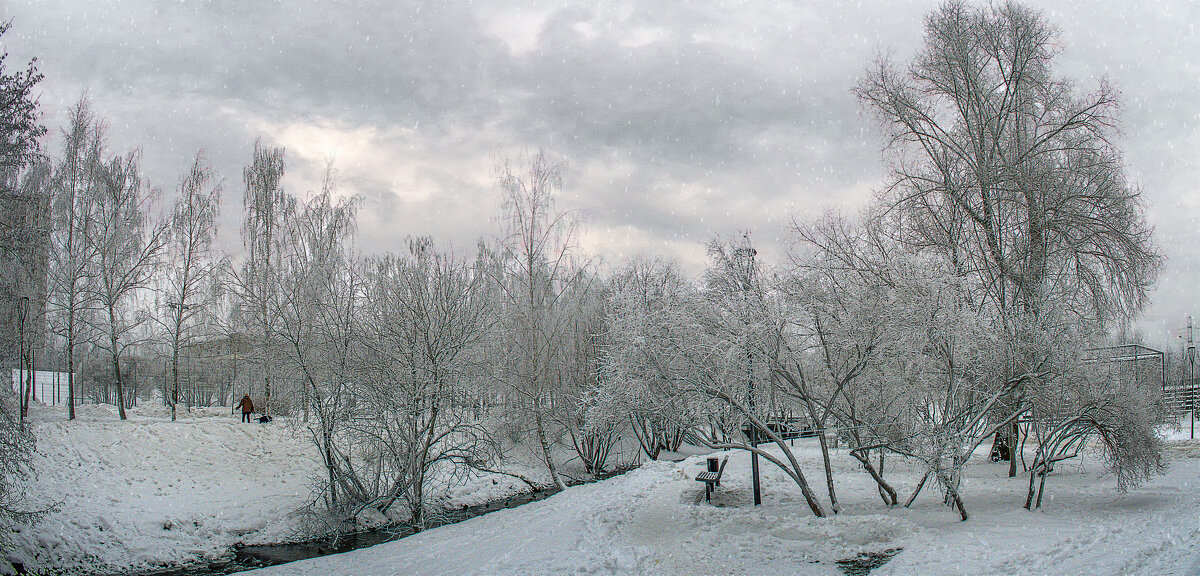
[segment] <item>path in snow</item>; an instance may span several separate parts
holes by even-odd
[[[1086,458],[1061,467],[1049,482],[1043,511],[1021,510],[1027,478],[1006,478],[1007,465],[978,461],[969,468],[963,491],[973,518],[964,524],[928,487],[912,509],[888,509],[881,504],[868,477],[842,452],[835,453],[842,513],[829,519],[812,518],[794,483],[775,468],[764,467],[764,506],[751,506],[748,457],[734,454],[712,504],[702,502],[702,485],[691,479],[701,469],[699,457],[678,464],[654,463],[605,482],[572,488],[549,499],[432,530],[373,548],[255,571],[253,575],[345,575],[368,576],[464,574],[759,574],[841,575],[836,560],[898,547],[904,550],[872,574],[1131,574],[1200,575],[1200,443],[1172,444],[1170,474],[1126,495],[1116,494],[1113,477],[1101,474],[1101,462]],[[812,483],[820,485],[819,453],[813,445],[800,443],[796,448]],[[915,468],[891,463],[889,475],[905,496],[919,478]]]

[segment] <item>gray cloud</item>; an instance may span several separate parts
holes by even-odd
[[[141,146],[150,178],[169,192],[197,149],[203,148],[227,183],[223,245],[237,247],[241,172],[256,138],[288,147],[289,187],[298,194],[318,187],[326,159],[335,155],[342,190],[364,197],[360,244],[366,252],[395,248],[407,234],[433,234],[468,252],[477,237],[495,234],[498,204],[489,171],[498,157],[543,146],[569,166],[561,207],[582,209],[588,220],[585,245],[615,261],[640,251],[678,256],[692,272],[703,266],[701,243],[713,235],[752,230],[765,256],[782,254],[788,218],[862,206],[883,176],[878,133],[848,91],[865,66],[880,51],[905,62],[920,45],[922,17],[936,2],[928,0],[883,3],[746,1],[737,3],[668,1],[352,2],[43,2],[11,0],[0,7],[0,18],[15,22],[4,40],[14,62],[37,56],[44,74],[42,105],[49,125],[61,126],[66,110],[85,88],[109,121],[113,150]],[[1200,118],[1197,103],[1200,6],[1192,3],[1051,2],[1034,1],[1063,30],[1059,70],[1088,88],[1103,74],[1124,90],[1123,142],[1131,177],[1143,187],[1169,265],[1141,325],[1158,335],[1182,325],[1200,269],[1200,257],[1187,248],[1198,243]]]

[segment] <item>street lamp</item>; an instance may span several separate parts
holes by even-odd
[[[1190,429],[1190,435],[1191,439],[1195,439],[1195,381],[1194,377],[1195,355],[1196,349],[1194,345],[1189,345],[1187,351],[1188,359],[1190,366],[1189,389],[1189,411],[1191,416]]]
[[[18,388],[20,412],[20,417],[22,424],[28,413],[29,391],[27,387],[25,340],[24,336],[25,328],[25,323],[28,312],[28,308],[29,296],[22,296],[19,301],[18,316],[18,330],[19,334],[18,351]]]

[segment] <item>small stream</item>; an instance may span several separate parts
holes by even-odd
[[[137,576],[208,576],[225,575],[243,571],[345,552],[389,542],[415,534],[417,530],[408,524],[396,524],[375,529],[342,535],[335,541],[328,537],[288,544],[240,546],[232,549],[232,555],[205,563],[137,573]],[[429,518],[426,525],[426,530],[460,522],[498,510],[520,506],[528,503],[545,499],[561,491],[553,486],[534,492],[523,493],[484,504],[456,509],[444,509]],[[594,481],[609,479],[630,469],[621,469],[603,474]],[[587,482],[568,482],[569,487]]]

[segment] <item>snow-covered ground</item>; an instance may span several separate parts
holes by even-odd
[[[1006,466],[981,459],[969,468],[963,491],[972,519],[963,524],[929,487],[911,509],[883,507],[871,480],[841,450],[834,455],[842,513],[830,519],[813,519],[794,483],[775,467],[763,462],[763,506],[752,507],[748,455],[734,452],[711,504],[703,502],[703,485],[692,479],[703,467],[703,457],[651,464],[609,481],[575,487],[553,497],[368,549],[265,569],[261,574],[546,574],[550,573],[649,574],[841,574],[837,560],[900,547],[904,550],[872,574],[1200,574],[1200,441],[1187,440],[1186,428],[1170,435],[1170,474],[1125,495],[1116,494],[1114,480],[1093,455],[1062,464],[1048,483],[1045,508],[1031,513],[1020,508],[1028,478],[1007,479]],[[174,424],[161,406],[133,409],[127,422],[118,421],[113,406],[82,406],[77,421],[67,422],[61,408],[35,406],[32,417],[38,437],[37,476],[30,486],[32,502],[59,504],[37,524],[14,535],[23,549],[8,554],[36,569],[122,573],[225,554],[233,543],[264,543],[296,539],[304,518],[296,512],[311,498],[310,482],[319,472],[313,447],[281,422],[244,424],[221,408],[182,413]],[[524,487],[510,476],[491,476],[446,489],[450,505],[473,504],[515,493]],[[819,452],[812,440],[797,440],[796,450],[813,486],[825,500]],[[888,462],[888,476],[905,497],[920,475],[894,458]]]
[[[78,573],[130,573],[161,566],[190,563],[227,555],[234,544],[269,544],[310,538],[305,516],[299,512],[312,498],[312,484],[321,473],[315,449],[305,436],[295,434],[284,418],[265,424],[240,422],[240,417],[221,407],[180,410],[177,422],[171,422],[168,409],[159,405],[142,405],[127,411],[129,420],[120,422],[115,405],[80,405],[75,421],[67,421],[65,407],[33,403],[30,416],[38,442],[26,500],[33,509],[53,508],[34,525],[19,527],[12,538],[18,548],[0,554],[0,574],[6,573],[5,557],[35,571]],[[529,490],[523,482],[510,476],[488,474],[433,492],[452,507],[480,504]],[[549,481],[547,474],[520,464],[525,451],[515,450],[515,463],[503,467],[543,484]]]
[[[37,439],[36,474],[29,486],[29,504],[39,508],[56,505],[43,519],[14,535],[22,549],[9,554],[26,566],[43,570],[66,568],[80,571],[117,572],[220,555],[236,542],[270,541],[288,537],[298,526],[296,512],[310,497],[309,481],[316,470],[313,448],[278,425],[243,424],[224,407],[180,412],[178,422],[171,422],[165,407],[139,407],[129,411],[129,421],[119,421],[114,406],[79,405],[76,421],[66,421],[64,408],[34,404],[31,417]]]
[[[980,461],[971,466],[963,489],[972,518],[965,523],[941,502],[936,489],[924,492],[911,509],[885,509],[870,479],[843,454],[836,456],[842,513],[830,519],[812,518],[795,485],[776,468],[764,465],[763,506],[752,507],[748,455],[734,453],[712,503],[704,503],[702,484],[692,480],[704,462],[697,456],[678,463],[651,463],[625,475],[600,483],[575,487],[550,498],[371,548],[255,571],[263,575],[596,574],[843,574],[835,561],[864,553],[903,547],[903,551],[872,574],[1102,574],[1200,575],[1200,442],[1173,440],[1170,447],[1170,474],[1123,496],[1116,493],[1114,479],[1101,473],[1103,464],[1093,457],[1064,463],[1049,481],[1043,510],[1032,512],[1021,509],[1028,477],[1007,478],[1007,464]],[[811,440],[796,443],[813,486],[823,486],[817,449]],[[902,465],[889,473],[905,496],[918,479],[916,470]]]

